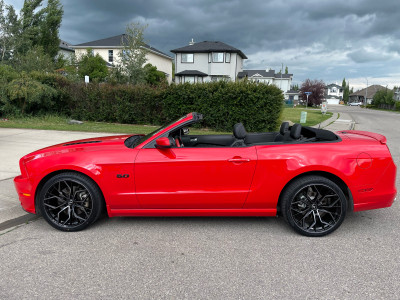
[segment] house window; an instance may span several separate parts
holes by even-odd
[[[225,56],[225,61],[226,63],[230,63],[231,59],[231,53],[226,53]]]
[[[195,82],[195,77],[193,76],[185,76],[184,79],[185,84],[186,82],[193,83]]]
[[[184,63],[193,63],[194,61],[194,54],[181,54],[181,62]]]
[[[224,61],[224,53],[220,52],[222,53],[212,53],[213,62],[216,63],[223,63]]]
[[[215,75],[211,76],[211,81],[215,82],[218,81],[230,81],[230,77],[225,75]]]
[[[108,50],[108,60],[111,64],[113,61],[113,50]]]

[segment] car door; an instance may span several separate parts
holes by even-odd
[[[137,198],[142,208],[153,209],[159,208],[166,209],[218,209],[241,208],[244,204],[247,197],[257,162],[257,156],[255,147],[238,147],[234,148],[222,147],[220,148],[178,148],[160,149],[152,148],[140,150],[135,161],[135,185]]]

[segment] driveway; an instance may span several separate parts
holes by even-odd
[[[0,299],[29,299],[33,298],[54,299],[62,297],[80,299],[119,298],[154,299],[400,299],[400,218],[399,201],[390,208],[349,214],[340,229],[324,238],[308,238],[295,234],[280,218],[104,218],[85,231],[74,233],[59,232],[50,227],[41,218],[4,234],[0,235],[0,275]],[[387,135],[390,149],[398,165],[400,157],[400,114],[366,110],[356,107],[328,107],[356,121],[356,129],[374,131]],[[14,164],[21,155],[33,150],[36,137],[22,131],[18,135],[6,134],[1,142],[3,155],[1,160],[10,160],[4,170],[4,176],[12,176],[18,171]],[[59,136],[55,133],[43,132],[43,137],[50,144],[76,138],[69,136]],[[12,186],[5,188],[12,199],[16,200]],[[9,148],[5,147],[2,141],[9,141]],[[396,183],[399,188],[399,176]]]

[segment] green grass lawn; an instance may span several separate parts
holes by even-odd
[[[113,123],[84,121],[84,124],[68,124],[69,119],[60,116],[46,115],[48,116],[16,118],[11,118],[6,121],[4,119],[0,119],[0,127],[7,128],[24,128],[46,130],[76,131],[92,132],[96,132],[130,134],[148,134],[161,126],[145,125],[137,125]],[[191,134],[217,134],[221,132],[204,129],[191,129]]]
[[[23,128],[47,130],[77,131],[96,132],[133,134],[131,133],[145,134],[150,133],[160,126],[144,125],[138,125],[98,122],[85,121],[84,124],[68,124],[68,119],[63,117],[50,115],[47,116],[16,118],[11,118],[7,120],[0,119],[0,127],[7,128]],[[282,121],[287,121],[289,120],[295,123],[299,123],[301,111],[307,111],[307,123],[302,124],[306,126],[312,126],[317,124],[330,117],[333,114],[328,112],[324,117],[319,110],[300,108],[284,108],[281,118]],[[223,134],[227,132],[217,132],[212,130],[200,129],[191,129],[191,134]]]
[[[313,126],[323,121],[328,119],[332,116],[332,112],[328,112],[324,115],[322,114],[320,109],[316,109],[302,107],[298,107],[294,108],[284,108],[281,118],[282,121],[291,121],[294,123],[300,123],[300,118],[302,110],[307,112],[307,118],[306,123],[305,123],[301,125],[308,126]]]

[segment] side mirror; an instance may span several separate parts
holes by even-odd
[[[183,131],[183,135],[188,135],[189,133],[189,128],[187,127],[185,127],[181,130]]]
[[[171,148],[172,146],[170,141],[168,137],[161,137],[156,140],[156,144],[155,147],[159,149],[164,149]]]

